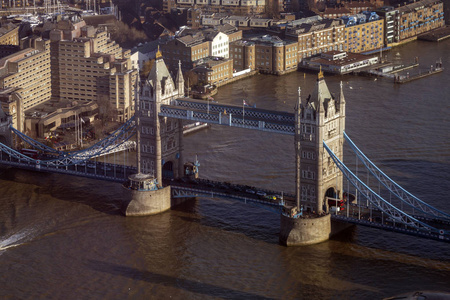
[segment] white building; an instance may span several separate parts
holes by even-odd
[[[215,56],[220,57],[229,58],[229,37],[225,34],[221,32],[215,32],[214,31],[213,36],[209,36],[208,39],[210,42],[210,56]]]

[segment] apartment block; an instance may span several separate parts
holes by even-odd
[[[19,96],[24,111],[51,99],[51,80],[50,57],[50,43],[41,39],[34,41],[34,47],[25,49],[11,55],[7,56],[0,60],[0,89],[13,88],[18,88],[17,93]]]
[[[344,21],[345,27],[345,34],[346,42],[344,45],[344,50],[350,52],[357,53],[366,52],[377,49],[383,48],[384,42],[384,19],[380,18],[375,12],[366,12],[352,16],[340,18]]]
[[[287,72],[296,70],[298,65],[298,44],[294,41],[283,41],[280,37],[265,35],[262,36],[235,42],[230,45],[230,56],[234,61],[234,69],[238,71],[246,69],[258,70],[262,73],[282,75]]]
[[[302,59],[316,55],[325,52],[336,50],[342,51],[346,42],[345,37],[345,26],[342,20],[338,19],[331,20],[329,19],[323,19],[318,16],[314,17],[297,20],[289,23],[285,30],[285,38],[291,40],[298,42],[298,63],[302,62]]]
[[[17,26],[11,23],[7,23],[9,24],[5,24],[0,27],[0,45],[15,45],[15,46],[19,45],[19,26]]]
[[[399,41],[399,30],[397,25],[396,27],[396,16],[398,16],[399,15],[398,10],[391,6],[385,6],[375,11],[377,14],[381,16],[384,20],[384,46],[388,46],[394,43],[398,43]]]
[[[241,15],[248,14],[260,14],[265,12],[266,8],[266,0],[163,0],[163,11],[166,13],[170,13],[171,10],[177,8],[188,8],[194,6],[198,8],[207,10],[211,12],[218,12],[216,13],[224,12]]]
[[[235,71],[239,71],[247,69],[254,70],[256,69],[255,62],[256,44],[252,41],[243,40],[240,40],[230,43],[230,56],[233,60],[233,67]]]
[[[52,44],[53,63],[52,74],[54,84],[53,89],[53,97],[62,100],[79,101],[102,101],[106,100],[117,113],[117,121],[122,122],[131,117],[134,112],[134,87],[136,82],[137,70],[133,69],[130,57],[132,53],[128,50],[124,52],[121,47],[109,39],[106,29],[86,26],[84,21],[68,23],[65,21],[50,33]]]
[[[438,28],[445,26],[443,1],[434,0],[422,0],[402,6],[398,8],[398,15],[396,19],[399,32],[399,42],[415,37],[419,34]]]

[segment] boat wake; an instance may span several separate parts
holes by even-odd
[[[1,256],[2,252],[10,248],[16,247],[24,244],[29,241],[30,241],[31,237],[33,236],[34,230],[28,229],[27,230],[23,230],[22,232],[15,233],[8,237],[0,240],[0,254]]]

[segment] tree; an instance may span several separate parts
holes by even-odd
[[[128,25],[122,22],[118,21],[115,27],[111,32],[111,38],[115,41],[122,46],[132,46],[137,44],[141,42],[145,42],[148,38],[145,32],[137,30],[136,28],[128,26]]]

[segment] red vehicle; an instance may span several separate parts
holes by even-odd
[[[25,155],[34,159],[38,159],[39,155],[39,151],[34,149],[22,149],[20,152]]]
[[[328,205],[331,207],[336,207],[342,210],[345,206],[345,200],[341,199],[333,198],[328,198]]]

